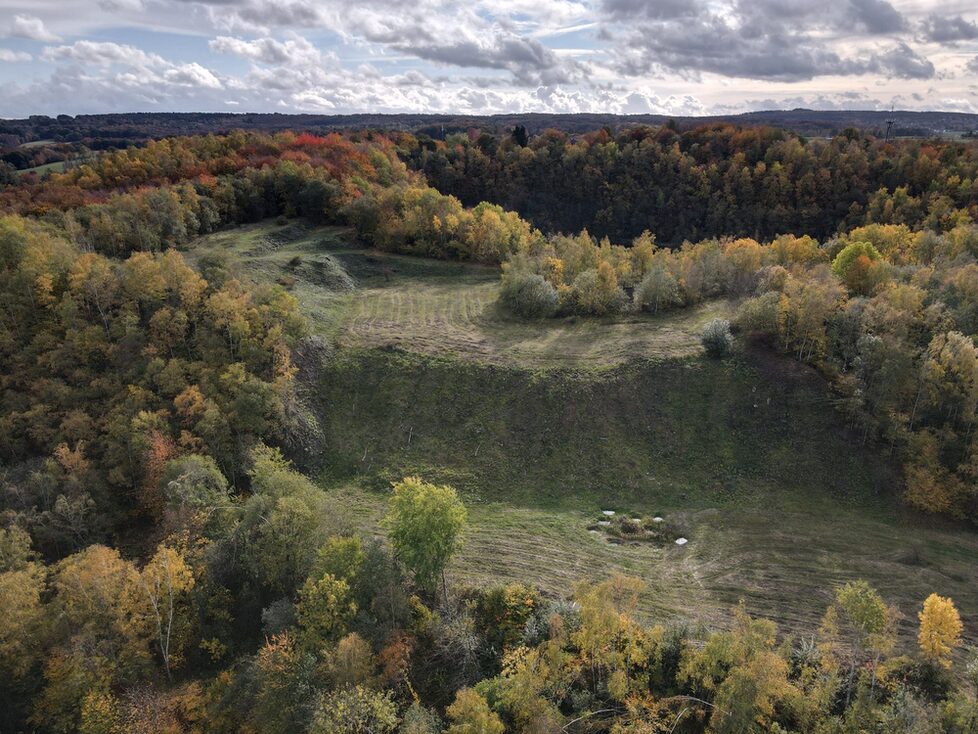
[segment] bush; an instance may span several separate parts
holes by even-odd
[[[764,334],[776,334],[778,329],[778,313],[780,302],[780,294],[774,291],[769,291],[763,295],[745,300],[740,307],[735,318],[735,323],[738,329],[745,332],[758,332]]]
[[[440,734],[443,730],[442,722],[435,712],[415,702],[405,711],[401,725],[399,729],[399,734]]]
[[[572,301],[574,310],[581,315],[595,315],[600,316],[619,312],[625,309],[627,301],[624,291],[619,287],[614,269],[607,262],[601,262],[596,269],[587,269],[580,273],[574,280],[572,286]]]
[[[396,729],[399,722],[396,705],[393,701],[390,693],[380,693],[358,685],[352,688],[347,688],[323,694],[320,700],[309,730],[310,734],[349,734],[359,732],[369,732],[373,734],[388,734]]]
[[[730,328],[730,322],[724,319],[714,319],[708,323],[701,336],[701,342],[708,356],[718,359],[722,358],[731,352],[734,340]]]
[[[678,281],[668,270],[660,266],[654,266],[645,276],[634,292],[634,301],[638,308],[656,313],[660,310],[682,305],[682,296]]]
[[[880,253],[871,243],[860,241],[853,241],[841,250],[831,263],[832,270],[846,285],[850,291],[866,295],[870,292],[873,279],[869,277],[869,272],[873,264],[881,259]]]
[[[556,312],[559,304],[558,294],[554,287],[540,275],[522,272],[507,273],[503,280],[500,297],[504,304],[516,314],[524,318],[545,318],[553,316]]]

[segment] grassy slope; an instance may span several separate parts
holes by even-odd
[[[320,408],[331,440],[329,483],[344,486],[352,476],[363,490],[351,491],[351,501],[369,520],[381,509],[385,481],[414,473],[460,487],[473,509],[473,534],[455,573],[471,581],[531,579],[552,592],[565,591],[575,579],[601,576],[618,567],[650,581],[649,611],[713,621],[743,596],[752,610],[812,630],[836,583],[850,578],[867,577],[908,614],[932,590],[953,595],[973,622],[978,596],[971,582],[978,541],[972,533],[927,525],[926,519],[902,513],[890,493],[891,469],[858,448],[825,399],[824,389],[815,376],[784,363],[772,368],[763,356],[747,355],[723,364],[704,362],[631,363],[599,374],[549,371],[543,374],[394,352],[344,354],[322,375]],[[690,526],[687,547],[613,546],[586,531],[603,509],[642,514],[661,513]]]
[[[978,536],[902,511],[892,497],[893,470],[849,436],[819,379],[806,369],[763,353],[746,353],[722,364],[701,359],[696,337],[704,320],[729,308],[719,303],[667,317],[525,324],[507,318],[494,307],[494,271],[485,268],[387,255],[351,248],[341,230],[291,231],[271,224],[206,237],[193,250],[229,249],[247,276],[263,283],[286,275],[316,331],[344,347],[320,373],[317,406],[330,440],[323,479],[369,525],[381,514],[387,481],[411,473],[454,484],[466,495],[473,522],[467,545],[452,571],[457,578],[477,583],[505,580],[531,581],[554,593],[565,593],[575,581],[621,569],[641,576],[651,584],[645,607],[652,614],[716,622],[742,596],[752,609],[796,628],[813,629],[834,585],[847,578],[867,577],[908,615],[904,631],[911,633],[915,605],[931,590],[955,596],[973,636],[978,626],[978,590],[972,582]],[[586,530],[603,508],[632,513],[663,513],[688,527],[688,546],[613,545]]]

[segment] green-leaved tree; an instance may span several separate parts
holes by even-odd
[[[425,590],[433,590],[440,575],[445,590],[444,569],[454,552],[458,549],[467,518],[466,510],[455,489],[449,486],[429,484],[416,477],[409,477],[394,485],[394,490],[384,522],[397,555],[414,576],[416,583]]]

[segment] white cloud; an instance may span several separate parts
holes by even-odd
[[[164,79],[172,84],[183,86],[201,87],[207,89],[223,89],[222,82],[210,71],[195,62],[174,67],[166,70],[163,75]]]
[[[31,61],[33,57],[31,54],[24,52],[19,52],[4,48],[0,48],[0,61],[10,63]]]
[[[978,76],[978,8],[962,0],[821,0],[523,0],[356,0],[1,0],[10,19],[5,32],[48,47],[0,51],[0,60],[29,60],[24,54],[55,64],[19,67],[23,77],[0,87],[0,114],[152,109],[356,112],[361,111],[417,111],[483,113],[510,111],[650,113],[680,115],[752,109],[753,101],[768,106],[887,106],[896,98],[913,107],[961,108]],[[158,31],[170,34],[150,47],[141,40]],[[51,28],[67,38],[56,44]]]
[[[41,19],[35,16],[23,14],[15,14],[10,25],[9,35],[16,37],[45,42],[52,42],[61,40],[58,36],[48,31]]]
[[[250,41],[228,36],[219,36],[209,42],[209,48],[218,53],[231,54],[272,65],[298,64],[303,65],[324,63],[323,54],[305,38],[298,36],[282,42],[272,38],[261,38]]]
[[[155,54],[147,53],[131,45],[118,44],[111,42],[97,42],[82,40],[70,45],[65,45],[45,48],[41,56],[45,61],[57,61],[68,60],[87,64],[102,65],[121,64],[131,66],[161,66],[167,64],[161,57]]]
[[[144,8],[142,0],[98,0],[99,7],[108,12],[121,11],[138,11]]]

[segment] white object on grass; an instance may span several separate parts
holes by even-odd
[[[681,538],[676,539],[675,543],[680,546],[684,545],[689,541],[685,538],[683,537],[679,537]]]

